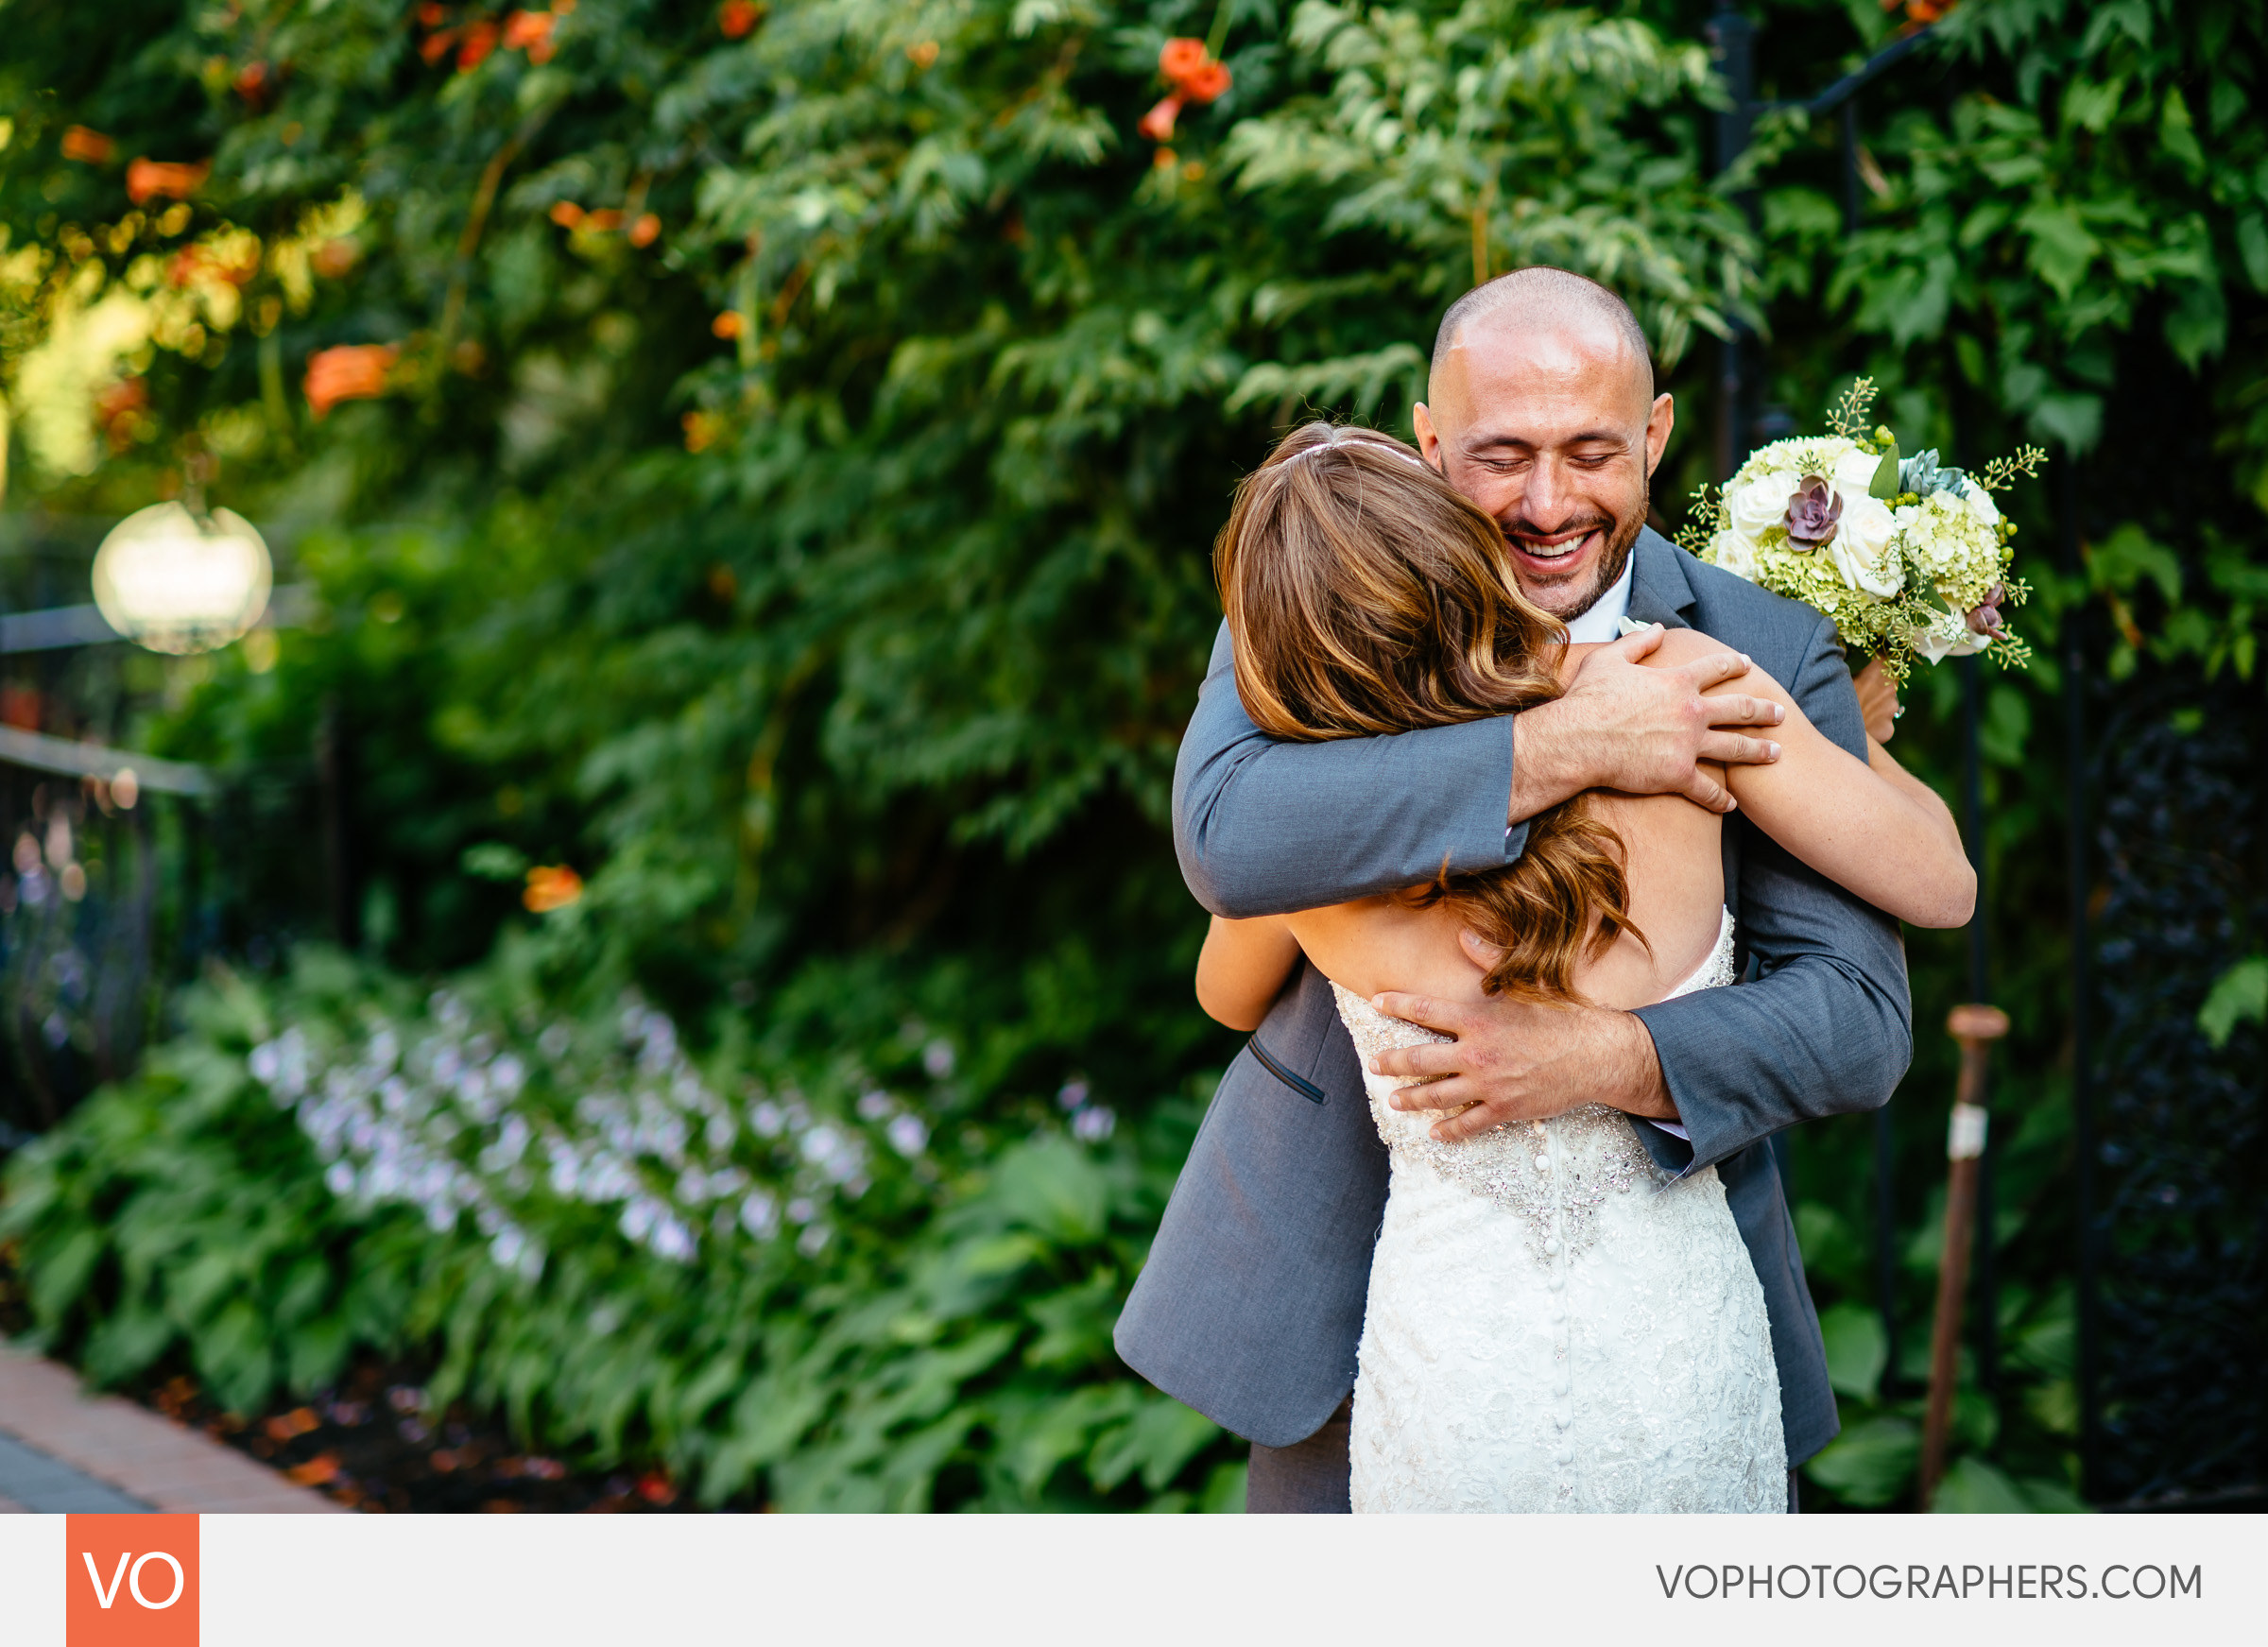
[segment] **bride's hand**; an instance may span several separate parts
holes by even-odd
[[[1880,660],[1872,660],[1853,677],[1865,730],[1877,744],[1886,745],[1892,739],[1900,707],[1897,692],[1885,674]]]

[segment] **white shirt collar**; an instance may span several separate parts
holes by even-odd
[[[1635,555],[1633,551],[1617,581],[1586,610],[1568,622],[1566,626],[1569,644],[1612,642],[1620,637],[1622,621],[1627,616],[1635,567]]]

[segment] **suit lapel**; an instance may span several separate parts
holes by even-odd
[[[1649,526],[1642,529],[1633,548],[1634,566],[1628,617],[1637,624],[1659,623],[1668,627],[1692,627],[1689,612],[1697,600],[1685,573],[1682,553]]]

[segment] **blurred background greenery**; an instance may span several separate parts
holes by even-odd
[[[1292,420],[1327,410],[1404,429],[1437,314],[1477,278],[1532,262],[1581,269],[1631,299],[1682,410],[1655,501],[1665,525],[1720,465],[1715,340],[1738,325],[1761,337],[1763,417],[1812,427],[1854,373],[1871,374],[1904,447],[1979,455],[2038,440],[2055,462],[2016,497],[2032,669],[1984,680],[1979,707],[1995,993],[2017,1025],[2000,1064],[1986,1364],[1969,1365],[1944,1508],[2026,1509],[2259,1483],[2259,847],[2235,832],[2257,787],[2268,440],[2268,140],[2256,117],[2263,18],[2241,0],[1772,0],[1754,9],[1761,96],[1796,102],[1916,27],[1931,38],[1867,89],[1847,169],[1834,121],[1767,111],[1741,167],[1711,177],[1718,82],[1699,6],[1052,0],[579,0],[536,10],[384,0],[11,0],[0,87],[0,375],[9,429],[0,579],[13,609],[79,603],[101,530],[196,476],[276,546],[285,618],[220,652],[171,660],[115,645],[9,658],[0,719],[204,765],[216,792],[182,798],[9,781],[7,1236],[30,1338],[112,1382],[185,1371],[239,1412],[331,1387],[359,1356],[399,1360],[568,1458],[660,1466],[706,1501],[850,1508],[1237,1507],[1243,1448],[1119,1365],[1108,1334],[1231,1038],[1196,1013],[1188,982],[1202,922],[1171,858],[1165,791],[1215,623],[1207,551],[1236,478]],[[1816,1505],[1894,1506],[1911,1498],[1953,1054],[1936,1027],[1968,987],[1962,935],[1912,935],[1918,1056],[1894,1108],[1886,1332],[1872,1122],[1818,1124],[1790,1141],[1797,1216],[1847,1431],[1807,1471]],[[2117,1357],[2160,1329],[2111,1283],[2083,1481],[2077,1171],[2167,1225],[2103,1220],[2093,1248],[2113,1282],[2123,1230],[2232,1284],[2192,1327],[2215,1446],[2155,1440]],[[2210,1105],[2106,1109],[2101,1160],[2074,1151],[2073,919],[2093,913],[2187,944],[2102,951],[2165,1070],[2211,1069]],[[1950,667],[1918,677],[1897,751],[1952,795],[1960,773],[1962,683]],[[2067,848],[2075,710],[2096,788],[2156,799],[2083,823],[2100,861],[2075,895]],[[1230,83],[1156,124],[1168,38],[1205,39]],[[2119,1122],[2142,1138],[2195,1138],[2182,1198],[2121,1174]]]

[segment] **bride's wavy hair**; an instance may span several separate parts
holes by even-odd
[[[1236,686],[1247,713],[1262,730],[1285,741],[1322,741],[1453,725],[1530,708],[1561,695],[1554,656],[1563,626],[1520,593],[1499,524],[1456,491],[1407,444],[1373,430],[1317,421],[1293,431],[1242,484],[1214,549],[1215,573],[1234,643]],[[1644,941],[1631,920],[1622,839],[1577,797],[1534,816],[1522,856],[1504,867],[1452,874],[1401,895],[1419,908],[1441,901],[1502,956],[1483,980],[1486,991],[1517,999],[1574,1001],[1573,969],[1625,931]]]

